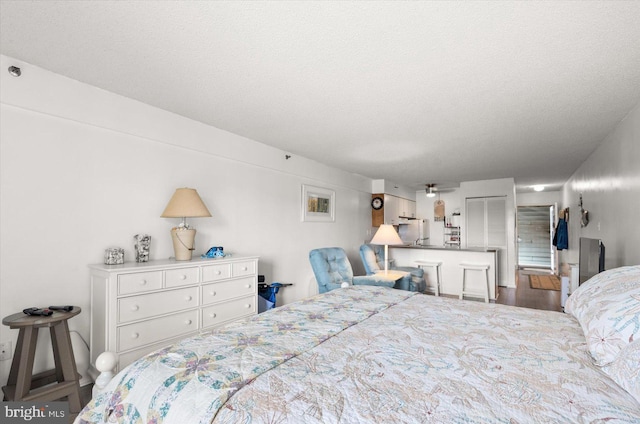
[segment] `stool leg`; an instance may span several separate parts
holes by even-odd
[[[486,269],[485,272],[485,278],[486,282],[485,291],[485,303],[489,303],[489,293],[490,289],[489,284],[489,276],[488,269]]]
[[[57,341],[57,337],[55,329],[55,326],[50,326],[50,333],[53,352],[54,361],[55,365],[56,379],[59,382],[63,382],[64,380],[61,363],[59,350]]]
[[[55,337],[52,337],[52,341],[54,352],[57,351],[57,355],[59,363],[56,363],[56,369],[60,368],[65,381],[75,381],[75,391],[68,395],[69,404],[71,413],[78,413],[81,409],[81,403],[79,393],[79,387],[77,371],[70,338],[67,321],[63,320],[52,327],[52,334],[55,333]]]
[[[17,376],[19,368],[20,360],[20,353],[22,349],[23,345],[25,332],[24,329],[20,329],[15,349],[11,367],[10,372],[8,378],[7,385],[11,386],[15,386],[17,381]]]
[[[16,349],[12,369],[10,373],[15,375],[15,395],[13,401],[20,401],[30,392],[32,380],[32,373],[38,333],[38,329],[32,326],[20,328],[20,333],[24,333],[20,342],[20,350]],[[19,354],[17,372],[13,367]]]
[[[436,296],[440,296],[440,292],[441,278],[440,266],[436,266]]]
[[[466,278],[466,269],[463,268],[463,272],[462,287],[459,297],[460,300],[462,300],[464,295]]]

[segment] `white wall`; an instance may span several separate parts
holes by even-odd
[[[536,206],[559,205],[562,201],[562,191],[543,191],[542,192],[538,192],[516,193],[516,200],[517,206]]]
[[[204,253],[212,244],[224,246],[226,253],[260,255],[259,272],[269,280],[295,284],[278,294],[281,305],[307,296],[312,273],[307,256],[310,248],[340,245],[347,250],[357,275],[363,273],[357,249],[370,230],[371,179],[344,172],[297,156],[285,160],[285,152],[67,78],[1,55],[1,70],[13,65],[23,68],[19,79],[1,71],[0,138],[1,167],[0,246],[0,316],[6,316],[31,306],[45,307],[54,304],[78,304],[84,311],[68,323],[88,341],[89,323],[89,275],[87,264],[102,262],[105,247],[124,247],[126,260],[134,260],[132,235],[143,232],[152,235],[151,259],[164,259],[173,254],[169,231],[178,221],[159,217],[176,187],[195,187],[214,217],[189,220],[197,229],[196,254]],[[301,184],[315,185],[336,190],[336,223],[301,223]],[[17,331],[0,326],[0,341],[16,341]],[[0,382],[4,384],[11,361],[0,362]]]
[[[408,199],[413,201],[416,197],[416,193],[412,189],[390,181],[382,179],[378,179],[376,180],[372,180],[372,193],[378,193],[389,194],[398,197]]]
[[[640,264],[640,106],[640,102],[577,170],[563,187],[563,207],[570,207],[569,234],[569,249],[562,252],[561,263],[577,263],[579,258],[579,237],[600,238],[606,246],[605,265],[607,269],[620,266]],[[589,211],[590,221],[587,227],[580,228],[579,197],[581,192],[583,197],[583,208]]]

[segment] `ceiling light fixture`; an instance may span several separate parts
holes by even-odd
[[[431,185],[427,185],[429,186],[425,189],[426,193],[426,197],[428,198],[432,198],[436,196],[436,194],[433,190],[433,186]]]
[[[545,188],[545,186],[543,185],[534,185],[532,187],[534,191],[539,192],[543,191]]]

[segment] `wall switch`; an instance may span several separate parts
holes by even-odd
[[[11,343],[12,342],[4,342],[0,343],[0,361],[2,361],[11,359],[12,354]]]

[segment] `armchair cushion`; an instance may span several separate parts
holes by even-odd
[[[346,282],[352,285],[353,275],[352,268],[345,251],[339,247],[324,248],[311,250],[309,254],[309,259],[318,285],[319,293],[323,293],[341,287],[342,282]]]
[[[393,288],[396,283],[393,281],[389,281],[389,279],[382,278],[381,276],[371,275],[365,276],[353,276],[353,285],[361,285],[380,286],[384,286],[388,287]]]

